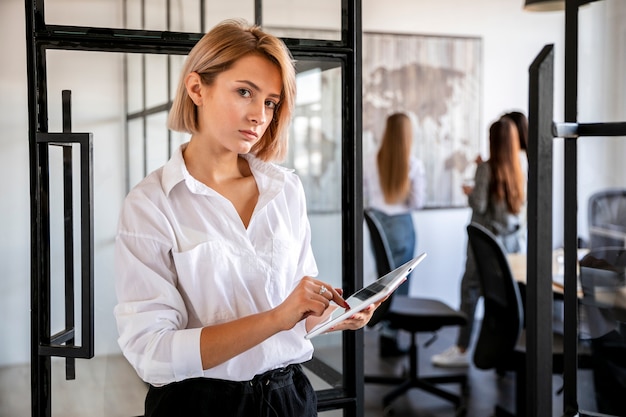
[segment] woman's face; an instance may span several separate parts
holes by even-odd
[[[253,146],[263,136],[277,109],[282,89],[282,81],[279,67],[263,56],[251,54],[241,58],[229,69],[219,74],[211,85],[201,85],[202,98],[201,103],[198,107],[199,127],[199,136],[217,152],[231,152],[239,154],[248,153]]]

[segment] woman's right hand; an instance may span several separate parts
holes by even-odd
[[[305,275],[291,293],[275,310],[278,312],[277,317],[281,322],[281,327],[286,330],[293,328],[300,321],[310,316],[322,317],[331,306],[331,301],[343,308],[350,308],[342,296],[341,289],[336,289],[324,282]]]
[[[462,189],[464,194],[466,195],[470,195],[472,192],[474,188],[473,186],[469,185],[462,185]]]

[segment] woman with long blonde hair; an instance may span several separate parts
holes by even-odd
[[[382,225],[391,250],[395,267],[399,266],[413,258],[417,241],[411,212],[424,206],[425,197],[425,176],[422,162],[412,155],[413,131],[413,122],[406,113],[395,113],[388,116],[380,147],[365,163],[363,175],[365,207]],[[406,350],[398,348],[396,332],[383,326],[380,341],[380,353],[382,357],[402,355]],[[396,291],[401,294],[408,294],[409,285],[408,280]]]

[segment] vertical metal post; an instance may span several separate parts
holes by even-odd
[[[363,282],[363,212],[362,189],[362,144],[360,134],[362,130],[361,77],[362,32],[361,21],[361,0],[342,0],[342,39],[351,52],[347,58],[345,73],[344,102],[355,104],[351,106],[344,106],[344,127],[342,146],[343,161],[342,166],[342,229],[343,241],[348,243],[343,245],[343,281],[355,286],[352,290],[361,287]],[[348,396],[355,398],[354,406],[345,408],[345,417],[363,416],[364,410],[364,338],[363,331],[357,332],[344,332],[343,341],[343,359],[345,376],[344,381],[348,390]]]
[[[564,150],[564,202],[565,212],[563,217],[564,235],[564,378],[563,404],[564,416],[574,416],[578,414],[577,388],[578,347],[578,310],[577,287],[577,152],[577,138],[565,139]],[[565,122],[576,122],[577,118],[578,47],[578,0],[566,0],[565,17],[565,103],[564,113]]]
[[[41,297],[48,291],[50,267],[49,258],[49,226],[46,216],[41,216],[42,209],[47,206],[47,191],[48,187],[47,176],[41,179],[38,174],[42,170],[47,170],[47,155],[39,155],[36,137],[37,131],[47,131],[46,69],[43,49],[38,47],[35,37],[37,29],[44,25],[44,13],[43,0],[25,0],[28,93],[29,115],[29,139],[31,214],[30,218],[31,224],[31,416],[36,417],[49,417],[51,413],[51,398],[50,394],[51,378],[51,357],[39,356],[38,343],[42,336],[50,333],[49,305],[41,302],[41,298],[47,301],[48,297]]]
[[[553,64],[554,58],[553,45],[546,45],[531,65],[529,71],[529,134],[528,153],[529,165],[527,214],[528,218],[527,297],[526,313],[527,351],[527,371],[526,398],[517,398],[519,416],[550,417],[552,412],[552,321],[544,318],[552,316],[552,264],[551,260],[552,246],[552,179],[553,137],[551,133],[553,109]]]
[[[74,221],[73,210],[73,201],[72,148],[70,144],[63,147],[63,187],[64,209],[64,229],[65,263],[64,267],[65,273],[65,329],[73,329],[75,324],[74,293],[74,240],[73,225]],[[62,127],[63,133],[71,133],[71,91],[65,89],[62,93],[62,116],[63,120]],[[68,357],[66,360],[66,379],[71,380],[75,379],[75,358]],[[66,343],[68,345],[74,345],[75,341],[75,337],[71,337]]]

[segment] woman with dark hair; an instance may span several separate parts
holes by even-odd
[[[512,112],[505,113],[502,117],[507,117],[511,119],[515,124],[518,131],[520,147],[520,151],[526,153],[528,148],[528,120],[526,116],[522,112],[518,111],[510,111]]]
[[[490,159],[477,165],[473,187],[464,186],[463,191],[468,197],[468,203],[472,211],[471,222],[475,222],[487,228],[495,234],[509,253],[526,251],[525,233],[526,227],[524,223],[526,207],[526,179],[520,163],[520,142],[517,127],[510,117],[502,117],[491,125],[489,132],[490,150]],[[467,325],[460,328],[456,344],[443,352],[432,357],[433,364],[444,367],[469,366],[467,351],[471,339],[474,322],[474,316],[477,303],[481,294],[478,273],[472,252],[468,245],[466,259],[465,270],[461,283],[461,299],[460,308],[468,317]]]
[[[380,147],[377,152],[366,161],[363,172],[364,204],[382,225],[392,253],[394,266],[400,266],[413,258],[417,243],[416,234],[411,212],[424,206],[425,196],[425,178],[423,163],[412,154],[413,128],[411,117],[404,113],[396,113],[388,116]],[[407,352],[397,346],[397,331],[386,327],[383,320],[380,341],[380,353],[382,357],[400,355]],[[397,294],[408,294],[409,284],[408,280],[397,289]]]

